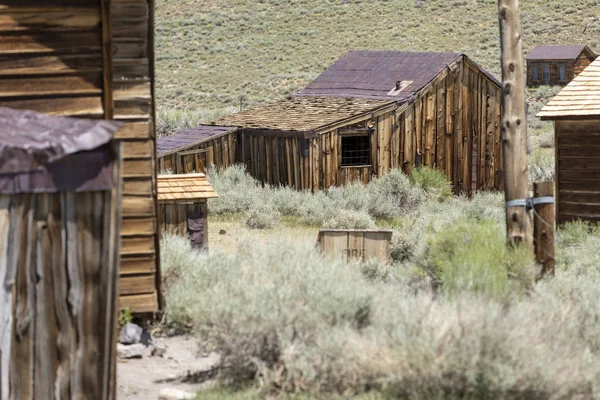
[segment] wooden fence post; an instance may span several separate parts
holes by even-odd
[[[524,95],[524,71],[522,55],[522,45],[519,20],[519,0],[498,0],[501,44],[502,84],[502,112],[501,127],[503,147],[505,189],[507,234],[509,243],[514,244],[523,243],[533,251],[533,238],[531,230],[531,223],[526,208],[526,200],[528,196],[527,157],[527,124]]]
[[[553,277],[555,273],[555,215],[554,192],[554,181],[546,181],[534,183],[534,231],[536,258],[538,263],[542,265],[542,276],[548,275]]]

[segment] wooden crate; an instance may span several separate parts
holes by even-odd
[[[390,243],[393,231],[389,230],[355,229],[321,229],[319,233],[318,240],[319,245],[324,254],[341,258],[346,261],[353,260],[359,260],[366,261],[372,258],[376,259],[380,262],[385,264],[389,262],[390,247]]]

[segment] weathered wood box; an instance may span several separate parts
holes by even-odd
[[[207,248],[208,242],[207,199],[218,197],[203,173],[196,174],[174,175],[158,175],[159,224],[161,233],[167,233],[188,236],[194,248]]]
[[[16,111],[0,107],[0,283],[0,399],[115,399],[116,336],[118,293],[121,193],[121,164],[120,147],[112,139],[119,124],[107,121],[53,117],[29,111]]]
[[[390,247],[390,243],[393,231],[389,230],[353,229],[321,229],[318,238],[318,243],[323,253],[349,261],[355,260],[364,261],[374,258],[380,262],[385,264],[389,262]]]

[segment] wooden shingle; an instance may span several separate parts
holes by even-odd
[[[167,203],[183,201],[204,200],[218,197],[217,193],[213,190],[204,173],[196,173],[198,174],[172,175],[159,175],[157,182],[158,199],[159,203]]]
[[[544,120],[550,120],[559,119],[564,117],[585,116],[600,116],[600,58],[590,64],[587,68],[576,77],[548,103],[544,106],[537,116]]]

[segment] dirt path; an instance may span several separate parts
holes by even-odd
[[[175,388],[191,392],[195,392],[202,388],[203,384],[193,384],[177,382],[177,378],[186,376],[188,371],[193,372],[209,370],[218,362],[218,354],[212,353],[205,357],[199,356],[195,339],[183,336],[168,338],[156,338],[155,341],[159,347],[167,349],[163,357],[152,357],[148,356],[140,359],[122,360],[117,360],[117,400],[156,400],[162,388]]]

